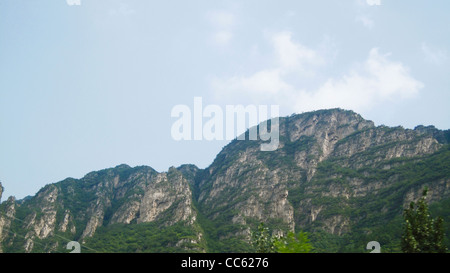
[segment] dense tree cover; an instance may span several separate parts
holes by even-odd
[[[85,246],[90,247],[84,252],[128,253],[137,253],[141,252],[158,253],[202,252],[205,247],[198,239],[195,227],[180,222],[174,225],[165,227],[157,223],[128,224],[116,224],[101,228],[97,231],[95,236],[87,240]]]
[[[398,158],[387,161],[381,161],[369,167],[355,168],[345,167],[343,159],[326,160],[320,163],[315,176],[310,183],[317,185],[315,192],[305,193],[305,187],[294,185],[289,192],[289,200],[295,206],[298,201],[304,198],[311,198],[318,204],[327,206],[326,211],[321,212],[322,216],[327,215],[341,215],[347,217],[351,222],[351,228],[348,233],[337,235],[330,234],[320,228],[323,224],[320,218],[304,227],[305,231],[309,232],[311,241],[317,252],[366,252],[366,244],[370,241],[379,241],[384,252],[402,252],[401,243],[403,216],[403,200],[407,193],[413,191],[417,192],[422,188],[433,183],[450,177],[450,146],[446,145],[439,151],[431,155],[414,158]],[[367,186],[373,183],[379,183],[384,187],[377,191],[369,192],[363,196],[350,198],[328,197],[322,197],[320,192],[327,192],[329,187],[348,188],[352,186],[348,183],[353,179],[363,181],[362,186]],[[443,217],[444,222],[442,226],[448,236],[450,229],[450,201],[448,197],[430,204],[430,214]],[[303,215],[294,215],[298,224],[306,221]],[[449,248],[450,242],[446,236],[443,243]]]

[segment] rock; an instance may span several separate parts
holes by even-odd
[[[213,238],[226,247],[226,241],[237,237],[239,242],[249,242],[251,231],[258,222],[265,222],[271,227],[273,234],[280,236],[289,231],[305,230],[311,232],[318,230],[339,236],[351,234],[371,233],[380,223],[359,225],[358,221],[375,216],[388,222],[396,216],[401,215],[402,209],[420,196],[423,186],[429,186],[429,202],[439,202],[450,197],[450,176],[442,175],[424,182],[415,178],[441,170],[415,169],[415,163],[421,166],[445,151],[445,145],[448,134],[433,127],[418,127],[412,130],[395,127],[377,126],[351,111],[333,109],[312,112],[280,118],[280,144],[278,150],[271,152],[261,152],[260,141],[243,141],[235,140],[223,148],[209,167],[201,169],[189,164],[171,168],[166,172],[158,172],[147,166],[131,167],[123,164],[116,167],[89,173],[81,179],[69,179],[44,187],[34,196],[18,203],[12,198],[0,205],[0,250],[10,247],[28,252],[34,251],[39,242],[47,242],[44,252],[51,252],[66,241],[58,241],[54,234],[61,232],[71,240],[79,240],[83,244],[96,235],[99,229],[116,225],[137,225],[149,223],[158,223],[158,227],[165,228],[180,223],[196,235],[188,238],[180,238],[171,245],[185,251],[207,252],[205,240]],[[17,234],[10,230],[13,218],[21,224]],[[442,162],[441,169],[448,168],[450,162]],[[24,240],[15,240],[17,235],[23,236]],[[220,230],[216,235],[212,228]],[[205,236],[205,230],[213,233]],[[0,184],[0,199],[3,190]],[[207,228],[201,226],[207,222]],[[196,247],[188,249],[191,244]]]
[[[16,211],[16,201],[14,197],[9,197],[7,201],[5,202],[3,211],[0,211],[0,253],[4,252],[3,251],[3,247],[1,247],[5,245],[6,240],[10,238],[13,238],[17,235],[12,231],[10,230],[11,224],[14,219],[15,219]]]

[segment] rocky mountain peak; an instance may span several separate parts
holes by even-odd
[[[94,249],[106,250],[129,249],[136,251],[158,250],[185,251],[249,251],[249,233],[260,222],[265,222],[275,234],[304,230],[312,233],[313,239],[334,238],[332,242],[320,242],[320,245],[346,247],[350,242],[357,242],[352,251],[378,237],[383,246],[399,239],[396,226],[402,214],[403,207],[418,197],[424,185],[429,188],[430,199],[443,211],[447,206],[450,192],[448,131],[441,131],[432,126],[419,126],[412,130],[399,127],[376,126],[353,111],[331,109],[298,114],[280,118],[279,147],[274,151],[261,151],[259,141],[234,140],[224,147],[209,167],[202,169],[190,164],[170,168],[165,172],[158,172],[147,166],[131,167],[125,164],[89,173],[81,179],[68,178],[63,181],[45,186],[34,196],[18,202],[10,198],[0,206],[0,250],[34,252],[65,251],[60,236],[78,241]],[[0,184],[0,199],[3,190]],[[17,236],[11,233],[12,226]]]
[[[374,122],[366,120],[360,115],[352,111],[335,108],[337,109],[318,110],[316,111],[292,115],[285,120],[289,123],[291,129],[299,130],[307,135],[316,134],[316,131],[327,130],[334,130],[340,127],[351,127],[354,129],[359,130],[366,128],[375,127]]]

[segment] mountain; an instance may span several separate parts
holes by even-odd
[[[45,186],[33,197],[18,201],[11,197],[0,205],[0,252],[67,252],[66,246],[69,241],[81,242],[83,252],[249,252],[253,251],[249,243],[250,232],[261,222],[265,223],[274,234],[284,234],[288,231],[307,231],[316,252],[365,252],[368,241],[379,241],[383,252],[398,252],[401,233],[402,211],[410,202],[418,199],[425,186],[429,188],[428,197],[432,214],[442,216],[446,224],[446,234],[450,234],[450,131],[439,130],[432,126],[418,126],[413,130],[400,127],[376,126],[356,113],[340,109],[331,109],[298,114],[279,119],[280,143],[277,151],[263,152],[260,148],[261,141],[234,140],[222,149],[208,168],[200,169],[194,165],[183,165],[177,168],[172,167],[166,172],[158,172],[148,166],[130,167],[126,165],[89,173],[81,179],[68,178],[63,181]]]

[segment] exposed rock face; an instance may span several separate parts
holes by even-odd
[[[105,214],[105,207],[103,203],[101,203],[102,199],[97,199],[95,205],[90,208],[89,211],[90,218],[89,219],[81,237],[82,243],[86,237],[92,237],[97,229],[99,227],[103,225],[103,221]],[[106,205],[110,205],[110,203],[106,203]]]
[[[63,233],[67,236],[76,236],[78,228],[82,227],[78,240],[82,243],[94,235],[99,227],[107,225],[120,224],[145,223],[151,222],[164,218],[164,224],[169,226],[182,221],[189,225],[193,225],[196,220],[196,213],[192,206],[192,193],[188,181],[177,168],[172,168],[166,173],[159,173],[148,167],[138,167],[133,169],[125,165],[121,165],[115,168],[89,174],[79,181],[68,179],[62,182],[46,186],[34,197],[22,205],[31,210],[21,222],[21,226],[25,232],[24,252],[34,251],[36,239],[42,240],[54,236],[58,232]],[[0,244],[8,235],[1,237],[9,228],[14,215],[15,200],[11,200],[6,207],[8,217],[0,217]],[[202,237],[202,233],[197,235],[198,239]]]
[[[3,205],[3,210],[0,210],[0,253],[4,252],[3,251],[3,246],[6,246],[12,244],[12,239],[13,241],[16,236],[16,234],[10,230],[11,224],[15,217],[16,211],[16,201],[14,197],[10,197]]]
[[[54,242],[53,238],[64,238],[85,243],[88,239],[96,236],[99,228],[117,225],[138,225],[148,223],[162,223],[159,227],[168,227],[180,223],[191,228],[196,236],[178,239],[173,245],[185,250],[206,251],[203,242],[212,237],[224,244],[234,238],[248,241],[251,228],[261,221],[269,224],[275,234],[282,234],[290,230],[322,231],[336,236],[375,232],[376,227],[388,223],[411,202],[418,199],[424,186],[429,186],[429,202],[439,202],[450,197],[450,177],[440,170],[449,168],[446,146],[450,133],[431,127],[418,126],[415,130],[377,126],[353,112],[336,109],[301,114],[280,119],[280,144],[278,150],[271,152],[260,152],[260,141],[233,141],[223,149],[209,167],[202,170],[193,165],[185,165],[160,173],[146,166],[132,168],[126,165],[90,173],[80,180],[70,179],[46,186],[33,197],[19,203],[12,198],[0,205],[0,251],[14,247],[26,252],[39,251],[52,252],[68,240]],[[211,225],[221,231],[205,236],[204,230],[211,232]],[[15,234],[10,230],[13,223],[21,234]],[[206,220],[209,224],[208,229],[202,227]],[[49,240],[45,246],[37,243]],[[387,219],[381,222],[371,219]],[[186,245],[197,245],[193,249]],[[3,191],[0,184],[0,198]]]
[[[166,221],[168,226],[180,221],[187,221],[192,224],[195,220],[195,214],[192,208],[192,194],[187,181],[177,169],[171,168],[168,173],[158,174],[154,182],[149,185],[142,200],[139,213],[138,223],[147,222],[151,222],[158,218],[168,209],[173,206],[175,207],[174,211],[170,220]]]
[[[443,146],[434,136],[442,134],[435,132],[431,133],[423,130],[408,130],[383,126],[375,127],[373,123],[350,111],[336,110],[312,112],[280,119],[280,148],[275,152],[265,154],[259,151],[258,146],[238,141],[234,141],[219,154],[213,164],[206,171],[210,174],[199,182],[199,203],[207,215],[214,219],[227,212],[234,213],[233,222],[246,225],[249,219],[268,222],[272,219],[282,220],[277,226],[293,230],[295,228],[312,230],[321,229],[333,234],[339,235],[350,232],[355,223],[351,213],[340,213],[346,210],[356,210],[360,199],[375,196],[399,181],[399,177],[395,176],[387,177],[387,181],[372,179],[380,163],[382,169],[388,170],[402,164],[401,160],[426,156],[435,153]],[[431,187],[439,187],[439,197],[431,197],[435,200],[450,197],[449,184],[448,180],[427,183]],[[356,174],[358,169],[367,169],[366,173]],[[354,172],[350,176],[341,171]],[[385,205],[384,210],[392,209]],[[396,159],[400,163],[391,163]],[[337,214],[329,211],[339,211]]]
[[[76,228],[74,224],[73,223],[73,217],[68,209],[64,212],[64,216],[60,224],[59,225],[58,231],[63,232],[63,233],[68,231],[73,234],[77,233],[76,232]]]

